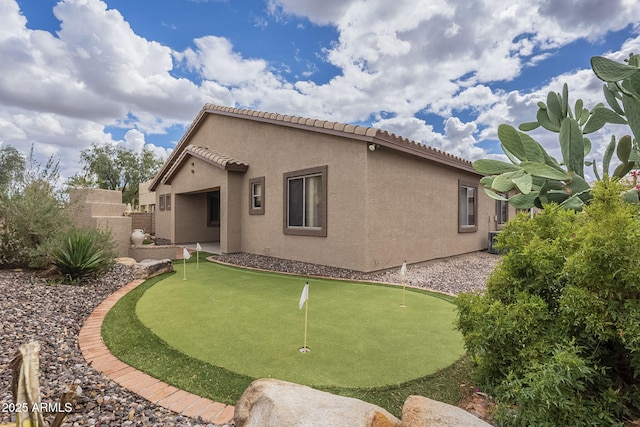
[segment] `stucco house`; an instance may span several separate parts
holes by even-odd
[[[367,272],[423,261],[486,249],[488,232],[495,230],[506,220],[508,210],[485,195],[479,184],[480,177],[468,161],[382,130],[327,121],[206,104],[201,110],[148,188],[156,193],[156,236],[160,242],[176,244],[219,241],[221,253],[245,252],[315,263]]]

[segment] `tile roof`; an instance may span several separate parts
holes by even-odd
[[[304,129],[317,132],[328,133],[354,139],[358,139],[377,144],[428,159],[477,174],[470,161],[415,141],[394,134],[382,129],[309,118],[272,113],[246,109],[241,109],[210,104],[205,104],[196,120],[204,113],[208,113],[239,117],[265,122]]]
[[[198,158],[212,165],[228,171],[235,171],[244,172],[248,169],[248,165],[243,162],[217,152],[206,147],[188,145],[171,165],[162,178],[162,183],[169,183],[178,171],[182,165],[186,162],[188,157],[191,156]]]
[[[191,136],[201,124],[205,115],[210,114],[215,114],[258,121],[272,124],[297,128],[315,132],[325,133],[364,141],[368,143],[386,147],[471,173],[479,175],[473,168],[470,161],[415,141],[402,137],[381,129],[317,119],[222,106],[214,104],[205,104],[179,142],[160,172],[151,184],[151,189],[155,189],[161,180],[164,184],[167,180],[168,173],[174,170],[183,158],[184,151],[188,149]],[[209,150],[216,154],[211,157],[206,156],[210,160],[214,157],[232,159]],[[191,155],[197,155],[194,150],[190,150]],[[245,165],[241,161],[234,162]]]

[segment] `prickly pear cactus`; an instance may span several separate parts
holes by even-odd
[[[603,156],[602,175],[622,178],[640,163],[638,142],[640,134],[640,56],[632,55],[626,65],[600,57],[592,57],[592,66],[596,75],[606,82],[603,92],[609,108],[600,103],[591,109],[586,108],[581,98],[570,108],[568,86],[564,83],[562,93],[549,92],[545,102],[539,102],[535,121],[521,124],[519,130],[505,124],[499,126],[498,135],[502,149],[511,163],[488,159],[477,160],[473,165],[477,171],[486,175],[481,181],[487,194],[498,200],[508,200],[513,206],[523,209],[542,206],[546,203],[555,202],[568,209],[580,210],[591,197],[589,184],[585,180],[585,166],[591,167],[597,180],[602,179],[595,160],[588,160],[591,149],[591,141],[585,135],[598,131],[607,123],[629,125],[635,137],[625,136],[618,141],[612,137]],[[542,146],[526,133],[539,127],[558,134],[562,158],[560,162],[548,154]],[[624,196],[629,202],[638,202],[638,192],[633,188]],[[611,176],[608,171],[615,152],[619,164]],[[509,199],[502,194],[516,193]]]

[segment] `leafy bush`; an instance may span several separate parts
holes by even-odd
[[[111,266],[114,258],[113,247],[108,233],[93,229],[89,230],[73,230],[63,239],[63,243],[58,249],[53,252],[54,264],[71,282],[75,282],[88,275],[95,275],[103,272]]]
[[[627,416],[640,414],[640,239],[640,219],[637,205],[625,203],[619,195],[625,190],[620,184],[606,179],[596,185],[592,192],[593,199],[583,212],[579,213],[550,205],[532,219],[520,215],[510,222],[498,238],[498,245],[505,253],[501,262],[489,279],[486,294],[462,294],[456,303],[459,311],[457,326],[463,334],[467,350],[477,364],[475,373],[477,382],[496,397],[498,422],[507,425],[613,425]]]
[[[58,177],[58,167],[51,157],[43,167],[35,160],[33,149],[26,160],[13,148],[11,156],[3,156],[5,151],[0,150],[0,169],[5,168],[4,173],[0,171],[0,268],[13,267],[30,267],[41,268],[50,265],[48,246],[62,234],[66,233],[72,227],[67,215],[62,211],[63,202],[60,192],[54,187]]]

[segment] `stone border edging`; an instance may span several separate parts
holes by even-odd
[[[102,324],[107,313],[123,296],[144,282],[144,280],[134,280],[113,293],[97,306],[84,323],[78,337],[78,344],[83,356],[89,365],[126,389],[160,406],[190,418],[200,417],[206,422],[221,425],[229,424],[233,419],[235,407],[204,398],[169,385],[138,370],[121,361],[111,354],[102,339],[101,332]]]

